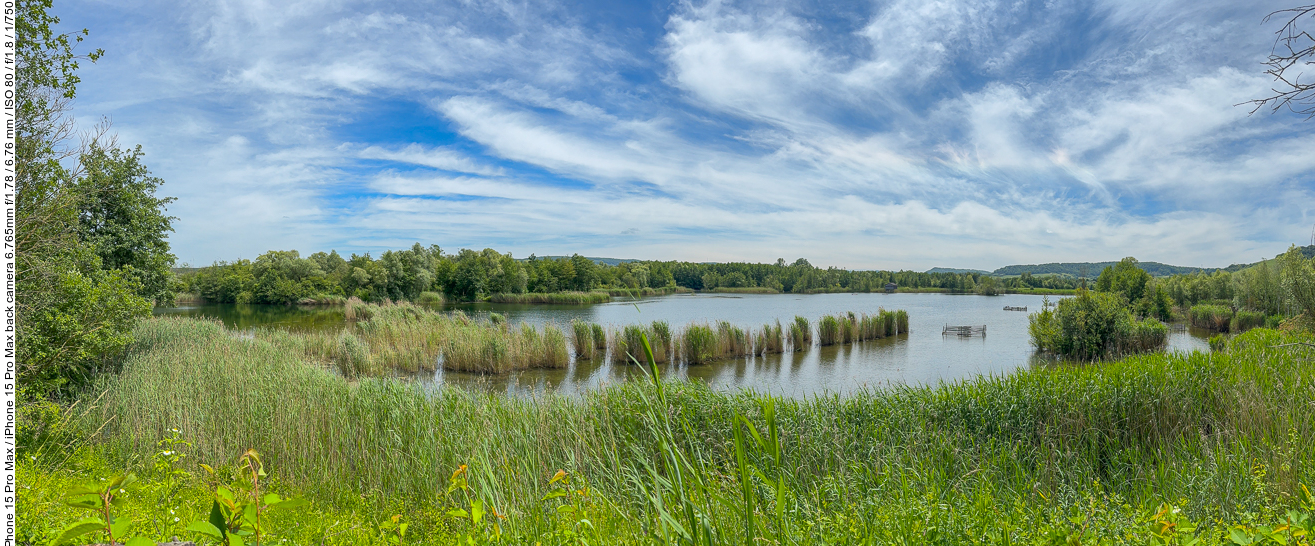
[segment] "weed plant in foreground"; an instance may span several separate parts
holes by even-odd
[[[1152,520],[1198,522],[1204,543],[1226,543],[1232,525],[1278,527],[1289,509],[1301,510],[1315,467],[1314,372],[1308,363],[1311,337],[1257,329],[1229,340],[1227,349],[1217,353],[1145,354],[1099,365],[1038,368],[1008,376],[790,400],[749,392],[719,393],[699,383],[628,382],[575,398],[549,394],[527,400],[447,388],[436,391],[403,380],[363,378],[352,382],[309,363],[282,338],[240,338],[214,322],[156,318],[143,323],[118,375],[106,376],[44,443],[28,439],[20,459],[30,482],[87,478],[84,468],[126,469],[153,481],[143,465],[176,427],[195,461],[224,462],[252,447],[259,449],[277,487],[307,497],[321,513],[383,521],[400,509],[419,543],[445,543],[474,529],[475,523],[445,515],[478,500],[485,513],[497,512],[503,542],[566,544],[565,532],[596,533],[610,543],[736,544],[790,541],[801,544],[870,543],[1030,543],[1051,535],[1098,542],[1146,544]],[[547,482],[560,469],[588,486],[590,530],[560,513],[545,497],[558,486]],[[31,493],[20,518],[27,529],[47,528],[64,515],[48,493]],[[453,470],[465,465],[467,492],[450,490]],[[164,522],[158,536],[187,533]],[[141,511],[158,510],[158,503],[142,500]]]

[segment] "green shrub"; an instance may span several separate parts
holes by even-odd
[[[1029,332],[1036,349],[1081,359],[1095,359],[1154,350],[1162,347],[1167,338],[1167,326],[1152,318],[1137,320],[1127,307],[1124,298],[1116,293],[1079,290],[1076,297],[1061,300],[1053,310],[1046,304],[1040,312],[1029,315]]]

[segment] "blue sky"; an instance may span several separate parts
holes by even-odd
[[[774,262],[776,257],[855,269],[948,266],[990,269],[1013,263],[1109,260],[1127,256],[1182,265],[1218,266],[1270,257],[1294,243],[1307,244],[1315,217],[1315,156],[1308,147],[1315,123],[1291,114],[1255,114],[1237,104],[1263,95],[1271,85],[1259,63],[1269,53],[1276,24],[1261,24],[1264,15],[1288,3],[1223,1],[1161,2],[1133,1],[626,2],[78,1],[55,3],[66,28],[90,28],[89,46],[107,50],[101,62],[84,68],[74,114],[86,128],[107,115],[121,144],[141,144],[179,219],[170,241],[180,261],[198,265],[281,249],[377,252],[421,242],[449,249],[491,247],[518,256],[572,254],[629,258]]]

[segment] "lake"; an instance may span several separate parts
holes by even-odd
[[[677,330],[692,322],[726,321],[753,330],[778,319],[785,324],[799,314],[815,325],[821,315],[849,312],[874,314],[879,308],[907,310],[911,332],[896,337],[842,346],[814,347],[809,351],[692,366],[672,365],[663,370],[668,378],[699,379],[723,391],[744,388],[787,396],[851,392],[858,389],[903,384],[922,385],[986,375],[1003,375],[1028,366],[1053,365],[1051,360],[1034,355],[1027,332],[1028,314],[1041,308],[1044,297],[1028,295],[979,296],[975,295],[862,293],[858,294],[683,294],[587,306],[465,304],[444,306],[445,310],[459,309],[471,315],[504,314],[511,323],[567,325],[573,318],[617,327],[663,320]],[[637,367],[582,361],[562,370],[531,370],[496,377],[439,371],[431,378],[435,385],[460,384],[519,396],[552,390],[572,394],[641,376]],[[233,328],[277,327],[297,330],[342,328],[345,323],[340,307],[229,305],[188,306],[156,309],[156,314],[216,318]],[[1167,351],[1208,350],[1207,331],[1171,327]],[[944,325],[986,326],[986,336],[962,337],[941,335]],[[1027,307],[1029,312],[1005,311],[1003,307]]]

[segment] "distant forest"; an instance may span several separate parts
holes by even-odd
[[[1023,276],[1006,280],[973,273],[930,273],[910,271],[861,271],[815,267],[803,258],[790,263],[780,258],[773,264],[729,263],[699,263],[672,261],[615,261],[615,265],[582,256],[517,259],[489,248],[481,251],[466,249],[448,254],[436,245],[425,247],[417,243],[411,249],[387,251],[376,257],[367,254],[344,257],[336,252],[318,252],[304,257],[296,250],[270,251],[253,260],[218,262],[209,267],[178,269],[172,288],[177,294],[191,294],[213,303],[293,303],[309,299],[356,297],[367,301],[423,299],[422,294],[440,294],[444,300],[475,301],[501,294],[554,293],[568,291],[674,289],[808,293],[831,292],[869,292],[885,290],[889,282],[904,290],[993,293],[1012,291],[1072,290],[1081,283],[1072,278]]]

